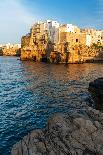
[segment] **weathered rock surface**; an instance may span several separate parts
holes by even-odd
[[[39,130],[33,131],[26,136],[20,141],[15,145],[13,147],[11,153],[13,155],[103,155],[103,113],[97,110],[95,110],[89,107],[87,107],[83,112],[83,114],[76,112],[72,114],[65,115],[61,114],[57,114],[53,116],[53,117],[49,119],[47,127],[45,130]]]
[[[1,47],[0,50],[0,56],[3,56],[3,52]]]
[[[6,56],[20,56],[21,54],[21,49],[19,48],[8,48],[10,49],[4,48],[3,51],[3,55]]]
[[[99,78],[95,80],[89,84],[89,90],[91,93],[94,100],[96,104],[96,108],[102,110],[103,110],[103,78]]]

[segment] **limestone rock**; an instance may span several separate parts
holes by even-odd
[[[52,117],[49,119],[47,127],[45,130],[39,130],[33,131],[26,136],[19,142],[13,146],[11,153],[11,155],[103,155],[103,113],[99,112],[98,111],[88,107],[85,110],[85,116],[79,113],[75,113],[66,115],[60,114],[56,114]]]
[[[86,46],[86,34],[84,33],[74,33],[61,31],[59,34],[59,39],[56,43],[52,41],[56,39],[51,40],[50,34],[51,34],[48,29],[43,28],[42,30],[42,24],[38,23],[35,23],[30,30],[30,33],[29,33],[25,36],[22,37],[21,42],[21,60],[28,60],[43,61],[49,60],[49,62],[54,63],[75,63],[92,62],[97,61],[95,62],[102,61],[103,61],[103,50],[101,46],[95,45],[89,46],[91,47]]]

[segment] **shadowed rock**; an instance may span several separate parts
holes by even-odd
[[[85,116],[79,113],[67,114],[69,115],[57,114],[53,116],[53,117],[49,119],[47,127],[45,130],[37,130],[33,131],[23,138],[23,139],[13,146],[11,153],[11,155],[103,155],[103,113],[88,107],[84,110]]]
[[[96,104],[96,109],[103,110],[103,78],[99,78],[95,80],[89,84],[89,91],[90,91],[93,98]]]

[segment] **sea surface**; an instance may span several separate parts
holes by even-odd
[[[26,134],[34,129],[43,128],[46,126],[48,117],[49,117],[55,113],[65,113],[72,112],[76,110],[80,110],[82,111],[86,104],[94,104],[88,91],[89,82],[99,77],[103,77],[103,64],[92,64],[94,63],[88,64],[71,64],[67,65],[61,64],[60,65],[52,64],[38,63],[27,61],[22,62],[16,57],[0,57],[0,155],[10,155],[10,151],[13,144],[20,140]]]

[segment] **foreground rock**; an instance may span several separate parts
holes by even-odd
[[[103,113],[100,112],[91,108],[88,108],[83,111],[83,115],[78,112],[76,112],[72,114],[65,115],[59,114],[57,114],[50,119],[49,119],[47,127],[45,130],[39,130],[33,131],[26,136],[20,141],[15,145],[13,147],[11,153],[13,155],[103,155]]]
[[[95,80],[93,81],[95,82],[91,82],[89,85],[89,90],[91,93],[94,100],[96,104],[96,109],[98,109],[103,110],[103,78],[99,78]]]

